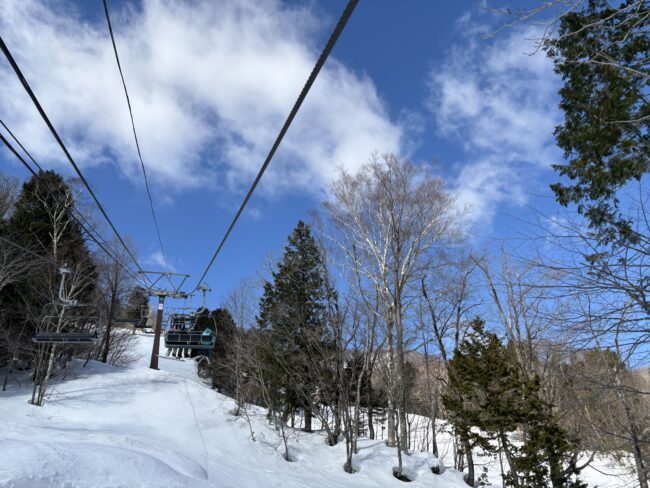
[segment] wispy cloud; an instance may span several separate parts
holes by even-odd
[[[160,250],[154,252],[147,257],[144,262],[147,265],[155,267],[155,270],[167,271],[172,272],[177,272],[176,268],[172,262],[169,259],[166,261],[164,256]]]
[[[154,182],[175,190],[209,186],[238,191],[250,183],[302,87],[316,59],[323,35],[332,25],[320,23],[309,9],[290,7],[274,0],[163,1],[145,0],[140,9],[129,6],[113,13],[114,28],[142,145],[144,158]],[[127,111],[106,28],[103,22],[89,24],[65,1],[7,0],[0,2],[0,30],[48,113],[81,166],[115,164],[126,176],[139,177]],[[336,167],[354,169],[364,163],[371,151],[399,151],[402,137],[401,125],[391,121],[371,79],[353,71],[333,57],[322,72],[264,180],[263,189],[270,193],[289,190],[318,191],[336,175]],[[44,165],[63,165],[61,155],[5,61],[0,62],[0,111]]]
[[[531,43],[527,40],[538,36],[534,29],[509,31],[489,40],[482,39],[477,33],[489,31],[489,26],[483,25],[474,16],[467,14],[456,24],[464,33],[462,41],[450,49],[444,62],[433,70],[430,77],[430,96],[428,107],[435,118],[439,132],[462,146],[465,156],[458,165],[459,169],[455,183],[461,202],[471,207],[471,217],[476,221],[489,222],[502,202],[521,206],[528,201],[527,191],[533,186],[541,171],[559,159],[561,155],[553,141],[553,130],[560,120],[557,91],[559,87],[559,81],[553,71],[552,63],[542,52],[530,56]]]

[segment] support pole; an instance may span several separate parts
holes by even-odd
[[[164,304],[165,294],[158,294],[159,299],[156,319],[155,332],[150,364],[150,369],[158,370],[158,360],[162,323]]]

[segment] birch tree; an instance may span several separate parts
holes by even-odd
[[[408,310],[412,303],[411,292],[416,288],[430,265],[436,250],[450,244],[458,234],[458,215],[455,211],[454,198],[446,189],[442,180],[431,176],[425,169],[391,154],[381,157],[375,156],[354,175],[343,170],[332,186],[332,199],[324,203],[326,211],[339,236],[338,240],[350,263],[358,268],[363,278],[376,290],[380,305],[378,312],[382,317],[387,348],[385,357],[390,380],[388,395],[389,406],[388,445],[396,445],[394,421],[399,424],[398,467],[396,476],[402,477],[401,455],[408,450],[407,438],[405,374]]]

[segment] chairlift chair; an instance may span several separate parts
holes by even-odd
[[[63,344],[73,346],[80,346],[89,345],[95,343],[98,337],[97,330],[98,318],[94,316],[72,317],[46,316],[41,323],[41,327],[32,337],[32,342],[39,344]],[[61,320],[62,325],[57,326]]]
[[[140,309],[140,317],[136,319],[132,318],[124,317],[117,317],[112,320],[116,323],[125,324],[131,324],[134,329],[143,329],[146,334],[146,330],[152,328],[147,324],[148,320],[149,306],[144,304]]]
[[[151,327],[147,325],[149,308],[148,306],[142,306],[140,312],[140,317],[139,321],[135,322],[132,326],[136,329],[150,329]]]
[[[97,316],[72,316],[65,311],[77,309],[86,305],[79,304],[77,300],[71,300],[66,297],[65,288],[65,276],[70,273],[69,269],[63,267],[58,270],[61,275],[61,279],[59,291],[59,304],[53,304],[54,309],[58,305],[62,306],[62,311],[60,315],[53,315],[47,316],[42,320],[39,328],[32,337],[32,342],[39,344],[63,344],[71,346],[77,346],[90,345],[96,342],[98,337],[97,328],[99,321]]]
[[[196,324],[196,313],[186,314],[175,313],[170,316],[169,320],[170,328],[165,333],[165,347],[179,349],[189,349],[199,351],[211,351],[215,343],[216,338],[210,328],[203,331],[199,331],[193,330]]]
[[[165,347],[180,349],[209,350],[211,351],[214,346],[216,338],[211,329],[207,329],[203,332],[193,331],[174,331],[170,330],[165,333]]]

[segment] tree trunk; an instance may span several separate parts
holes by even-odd
[[[630,439],[634,456],[639,484],[639,488],[649,488],[649,484],[647,467],[640,446],[639,436],[637,423],[635,418],[624,386],[620,376],[620,369],[617,365],[614,370],[616,384],[618,391],[618,396],[624,410],[630,434]]]
[[[375,433],[373,419],[373,413],[372,392],[372,388],[371,383],[368,388],[369,392],[368,393],[367,416],[368,428],[369,434],[369,438],[373,440],[376,438]]]
[[[342,425],[341,417],[341,413],[343,409],[341,402],[339,397],[337,400],[333,410],[334,418],[334,429],[331,441],[333,443],[330,445],[334,445],[337,443],[342,431],[341,425]]]
[[[505,432],[499,431],[499,442],[501,446],[501,449],[506,458],[510,472],[512,481],[513,483],[513,487],[517,488],[520,486],[519,483],[518,473],[517,472],[514,465],[514,461],[508,447],[508,441]]]
[[[394,349],[393,336],[393,324],[392,317],[389,317],[387,325],[388,364],[388,371],[389,379],[387,387],[387,436],[386,445],[389,447],[395,447],[395,410],[394,393],[396,388],[395,381]]]
[[[437,458],[439,458],[439,454],[436,436],[437,436],[436,425],[436,420],[437,414],[436,416],[435,414],[431,416],[432,428],[432,451],[433,455]]]
[[[291,406],[290,408],[289,404],[285,405],[281,416],[281,420],[283,424],[287,424],[287,423],[292,412]]]
[[[462,445],[465,452],[465,456],[467,463],[468,472],[465,478],[466,485],[473,487],[475,482],[475,477],[473,457],[471,446],[468,439],[464,435],[461,438]]]
[[[311,406],[304,408],[304,429],[302,429],[306,432],[312,432],[312,413]]]
[[[386,445],[389,447],[395,447],[395,416],[394,403],[390,397],[392,396],[390,394],[388,399],[387,416],[387,432]]]
[[[44,398],[54,366],[56,352],[57,348],[57,344],[53,344],[51,348],[46,370],[43,378],[39,385],[38,394],[36,401],[36,405],[41,406],[43,405]]]
[[[13,371],[14,365],[16,360],[14,356],[10,361],[10,365],[7,373],[6,374],[4,379],[2,391],[6,391],[6,387],[8,382],[8,380]]]
[[[406,413],[407,404],[406,391],[405,357],[404,346],[404,333],[402,317],[402,305],[399,296],[399,291],[395,290],[394,294],[395,298],[393,305],[394,321],[396,328],[397,364],[397,402],[398,400],[397,410],[399,417],[399,426],[400,430],[399,434],[400,448],[403,452],[408,452],[408,437]]]
[[[112,326],[114,309],[117,302],[117,294],[114,289],[111,293],[111,298],[108,310],[106,328],[102,352],[101,357],[101,362],[107,363],[108,356],[110,347],[110,337]]]
[[[403,475],[403,471],[402,450],[401,445],[402,443],[401,436],[396,430],[397,439],[397,443],[395,446],[397,451],[398,463],[397,471],[395,474],[398,479],[400,479]],[[399,428],[402,425],[398,425]]]
[[[344,470],[348,473],[354,473],[353,464],[352,465],[353,455],[355,452],[355,434],[350,421],[350,411],[347,407],[345,417],[346,429],[346,433],[345,437],[346,441],[346,461],[344,465]]]

